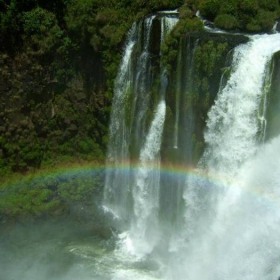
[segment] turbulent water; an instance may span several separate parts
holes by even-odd
[[[139,43],[133,32],[139,33],[139,27],[134,26],[129,36],[116,84],[114,104],[111,126],[111,141],[109,145],[107,182],[105,192],[104,208],[111,213],[120,232],[118,245],[115,251],[134,262],[146,262],[154,265],[153,269],[140,269],[132,276],[130,271],[116,269],[114,279],[179,279],[197,280],[201,279],[216,280],[232,279],[236,280],[277,279],[280,275],[280,244],[279,240],[280,226],[280,210],[279,206],[280,190],[280,136],[267,143],[265,139],[267,122],[266,117],[272,70],[271,63],[273,54],[280,50],[280,34],[251,36],[248,43],[237,46],[234,50],[230,76],[226,84],[221,85],[214,104],[208,113],[207,126],[204,135],[206,149],[196,168],[185,172],[184,176],[173,183],[181,186],[173,187],[172,196],[177,197],[176,209],[171,212],[167,209],[174,206],[170,196],[171,191],[162,185],[166,175],[166,171],[160,160],[161,145],[166,112],[164,94],[159,93],[160,98],[154,109],[152,121],[147,123],[149,99],[145,94],[151,91],[153,80],[149,75],[151,65],[149,60],[141,59],[141,67],[132,65],[133,48]],[[176,84],[175,102],[176,112],[173,134],[173,148],[177,149],[179,131],[178,122],[180,113],[178,96],[182,93],[178,73]],[[153,18],[144,21],[144,46],[140,57],[149,52],[149,39]],[[128,118],[125,110],[126,95],[129,90],[133,91],[130,101],[131,113]],[[164,84],[168,85],[168,79],[161,75],[161,93]],[[178,51],[178,61],[182,60],[182,52]],[[142,86],[135,85],[135,76],[139,83],[143,82]],[[172,188],[172,181],[169,177],[169,187]],[[175,167],[173,174],[175,178],[177,172]],[[141,99],[141,104],[137,104],[137,99]],[[174,24],[168,24],[170,30]],[[186,135],[186,147],[189,139]]]

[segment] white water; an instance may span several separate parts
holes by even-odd
[[[167,279],[183,279],[198,280],[202,278],[208,280],[221,280],[226,279],[241,280],[253,280],[257,279],[266,280],[278,279],[280,272],[280,244],[279,240],[280,224],[280,137],[260,148],[257,153],[241,166],[235,179],[231,184],[213,182],[206,185],[204,180],[196,181],[196,188],[188,197],[192,204],[187,204],[194,208],[188,224],[194,231],[187,232],[184,238],[173,255],[173,261],[169,265],[169,273]],[[210,193],[205,188],[211,188]],[[191,238],[187,239],[189,233]]]
[[[280,22],[276,21],[273,26],[272,31],[272,33],[278,33],[277,28],[279,23]]]
[[[146,133],[146,124],[145,126],[146,115],[149,104],[150,99],[151,81],[152,80],[150,76],[151,66],[150,57],[151,57],[149,49],[150,47],[151,33],[151,29],[153,21],[156,16],[152,16],[144,20],[143,25],[143,35],[144,39],[143,44],[143,49],[139,57],[136,62],[135,77],[133,75],[128,82],[134,84],[133,88],[133,92],[129,94],[133,96],[132,104],[128,105],[132,107],[131,110],[130,117],[131,121],[129,127],[130,133],[133,128],[136,134],[137,145],[141,146],[143,142],[143,138]],[[141,39],[141,35],[142,29],[138,27],[138,35]],[[126,106],[127,101],[122,106]],[[123,110],[123,107],[118,109]],[[135,120],[135,123],[132,121]]]
[[[280,37],[278,33],[275,35],[265,35],[252,37],[252,39],[248,44],[237,47],[234,54],[233,68],[231,76],[225,88],[219,94],[214,106],[211,109],[208,115],[209,119],[207,123],[207,131],[205,135],[205,140],[208,147],[203,159],[209,171],[217,173],[221,175],[234,176],[238,169],[241,163],[255,154],[258,144],[256,136],[259,130],[259,122],[257,118],[260,104],[263,94],[263,89],[266,75],[272,55],[280,49]]]
[[[132,187],[133,209],[134,216],[132,216],[131,225],[127,233],[123,237],[123,243],[129,253],[131,253],[140,257],[149,254],[157,243],[159,237],[158,216],[160,184],[160,158],[159,154],[161,146],[166,111],[165,94],[168,82],[161,65],[161,85],[159,94],[160,100],[155,111],[153,119],[145,140],[141,148],[139,158],[139,167],[135,175],[134,183]],[[161,45],[162,45],[167,35],[179,20],[177,18],[169,17],[161,17]],[[151,166],[155,167],[155,169],[151,170]],[[144,70],[149,71],[149,69]]]

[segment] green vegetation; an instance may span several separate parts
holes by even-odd
[[[171,1],[138,1],[126,0],[121,1],[79,0],[60,0],[56,1],[28,0],[23,1],[13,0],[0,0],[0,129],[1,133],[0,146],[0,174],[11,171],[25,172],[47,164],[53,164],[65,161],[71,158],[104,160],[107,141],[107,132],[114,82],[121,56],[122,47],[127,33],[133,22],[158,9],[173,9],[183,4],[183,0]]]
[[[195,85],[199,88],[201,88],[205,94],[209,91],[206,90],[210,87],[210,79],[213,78],[214,72],[214,68],[223,61],[226,54],[228,50],[228,43],[218,43],[211,40],[203,44],[195,49],[195,69],[197,76],[195,81]],[[201,79],[201,75],[204,77]]]
[[[217,27],[228,30],[239,30],[249,32],[267,32],[271,30],[275,21],[280,17],[280,8],[278,0],[231,0],[227,1],[219,0],[187,0],[188,4],[196,9],[200,10],[201,14],[207,19],[214,22]]]
[[[241,26],[240,25],[238,21],[234,16],[227,14],[221,14],[216,17],[214,22],[216,26],[217,26],[224,29],[228,30],[232,30],[237,29]]]
[[[179,40],[178,47],[179,53],[171,60],[172,68],[177,70],[169,72],[169,87],[166,96],[168,108],[167,109],[162,147],[162,159],[168,162],[197,164],[204,150],[204,141],[203,132],[209,109],[213,103],[219,88],[222,74],[225,80],[230,73],[230,68],[227,68],[226,61],[231,59],[228,56],[230,50],[241,41],[229,40],[234,36],[228,35],[223,36],[206,33],[194,33],[187,36],[182,36]],[[177,139],[178,149],[174,147],[174,131],[175,121],[179,131],[184,131],[183,140],[179,134]],[[176,121],[176,115],[179,108],[179,117]],[[182,64],[182,57],[185,59]],[[193,126],[189,123],[196,123]]]
[[[87,167],[73,167],[69,166],[64,170],[50,169],[42,171],[36,174],[31,174],[27,176],[17,175],[16,178],[11,178],[0,184],[0,221],[4,221],[7,219],[17,221],[27,219],[34,219],[44,217],[55,217],[69,212],[76,205],[82,203],[85,208],[88,205],[92,205],[94,196],[99,196],[103,183],[103,172],[101,169],[97,171],[94,169],[94,165]]]
[[[201,31],[203,30],[203,25],[200,19],[198,19],[188,6],[184,6],[179,9],[179,17],[180,19],[170,34],[168,34],[166,39],[162,48],[163,58],[163,63],[167,71],[170,72],[176,61],[177,56],[177,52],[181,38],[190,32]]]

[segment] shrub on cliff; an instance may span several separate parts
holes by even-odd
[[[240,29],[238,30],[249,32],[266,32],[271,30],[276,19],[279,18],[279,4],[277,0],[231,0],[227,1],[219,0],[187,0],[187,2],[190,6],[194,6],[201,12],[202,16],[209,20],[214,22],[216,26],[224,29],[231,30]]]
[[[223,15],[219,15],[216,17],[214,22],[216,26],[223,29],[228,30],[238,29],[240,26],[239,22],[238,21],[234,16],[227,14],[221,14]]]
[[[167,71],[170,72],[171,68],[175,61],[177,56],[177,52],[180,38],[186,34],[190,32],[201,31],[203,30],[203,25],[200,19],[196,17],[192,11],[188,8],[184,6],[179,9],[179,15],[180,19],[173,29],[170,34],[168,34],[163,44],[162,48],[162,52],[163,56],[162,57],[164,63]]]
[[[34,49],[42,53],[50,52],[54,47],[58,45],[63,34],[62,30],[60,28],[57,23],[56,16],[52,13],[39,7],[27,12],[24,12],[22,18],[23,25],[23,29],[25,34],[31,41]]]

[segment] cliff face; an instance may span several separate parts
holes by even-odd
[[[267,113],[266,141],[267,140],[269,140],[279,135],[280,131],[279,127],[280,111],[280,97],[279,93],[280,85],[280,54],[279,52],[274,55],[272,63],[270,67],[270,69],[272,73],[271,78],[266,81],[267,85],[268,85],[270,90],[267,93],[267,107],[265,108]]]

